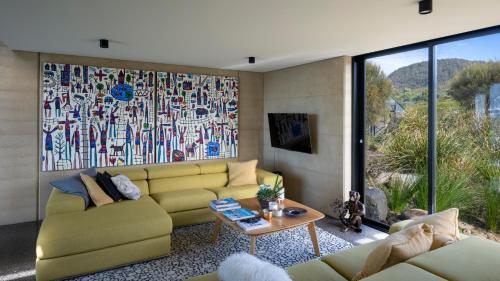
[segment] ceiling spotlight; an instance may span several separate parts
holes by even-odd
[[[248,60],[249,64],[254,64],[255,62],[255,57],[249,57]]]
[[[423,15],[428,14],[430,14],[432,11],[432,0],[423,0],[419,1],[419,14]]]
[[[105,49],[109,48],[109,40],[105,39],[101,39],[99,40],[100,46],[100,48],[105,48]]]

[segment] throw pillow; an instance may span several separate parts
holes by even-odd
[[[218,276],[221,281],[292,281],[285,270],[270,263],[266,262],[246,253],[238,253],[230,256],[220,264],[218,271]]]
[[[433,241],[433,233],[432,226],[424,224],[418,224],[395,233],[380,242],[381,243],[369,253],[365,261],[362,271],[355,274],[352,281],[356,281],[367,277],[389,267],[419,255],[430,250],[431,245]]]
[[[406,225],[404,228],[407,228],[419,224],[424,223],[433,226],[434,237],[434,241],[431,247],[431,251],[458,240],[459,236],[458,221],[459,209],[455,208],[450,208],[450,209],[422,217],[415,220]]]
[[[257,183],[256,167],[259,160],[252,160],[244,162],[227,162],[228,167],[228,171],[229,181],[228,186],[256,185]]]
[[[94,204],[98,207],[108,204],[113,203],[113,199],[108,196],[101,188],[97,183],[93,177],[84,174],[80,174],[81,178],[84,183],[91,198]]]
[[[110,175],[106,173],[102,174],[103,173],[97,173],[96,177],[96,181],[106,194],[111,197],[114,201],[118,201],[122,199],[122,195],[121,194],[118,190],[117,188],[112,181]]]
[[[134,200],[138,200],[141,196],[141,192],[139,188],[127,177],[124,175],[116,175],[118,176],[111,177],[112,182],[115,184],[119,192],[126,198]]]
[[[85,205],[86,209],[89,205],[90,200],[88,192],[85,186],[80,177],[80,173],[76,173],[68,177],[50,182],[51,185],[56,188],[65,193],[75,195],[83,198]],[[96,168],[91,168],[81,172],[82,173],[93,177],[96,176]]]

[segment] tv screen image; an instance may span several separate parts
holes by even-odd
[[[309,122],[309,118],[308,114],[302,113],[268,113],[269,126],[271,142],[272,147],[307,153],[312,153],[310,137]]]

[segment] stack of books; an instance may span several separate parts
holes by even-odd
[[[255,218],[253,219],[245,219],[237,221],[236,222],[239,227],[246,231],[249,231],[257,229],[264,228],[270,226],[270,222],[267,221],[262,218]]]
[[[242,208],[238,201],[232,198],[225,198],[227,199],[213,200],[210,203],[210,207],[214,210],[218,212]]]

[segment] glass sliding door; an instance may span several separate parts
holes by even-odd
[[[395,222],[432,212],[455,208],[460,210],[461,229],[467,234],[473,234],[500,241],[500,26],[428,41],[354,57],[354,119],[355,129],[353,135],[354,188],[360,192],[366,207],[366,223],[386,228]]]
[[[412,200],[417,190],[414,183],[421,178],[427,162],[427,126],[428,74],[428,50],[425,48],[366,59],[365,64],[365,168],[364,200],[366,207],[366,217],[372,220],[389,225],[402,219],[405,211],[414,208]]]
[[[437,115],[437,168],[436,191],[436,210],[440,211],[453,207],[460,208],[460,218],[468,232],[481,233],[499,238],[500,220],[500,33],[482,36],[436,45],[438,92]]]

